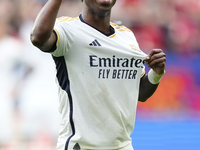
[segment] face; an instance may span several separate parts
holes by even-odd
[[[114,5],[115,5],[116,1],[117,0],[83,0],[83,2],[87,5],[85,5],[90,12],[94,14],[96,14],[100,16],[102,15],[103,16],[109,13]]]

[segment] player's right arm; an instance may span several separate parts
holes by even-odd
[[[41,10],[37,16],[36,20],[35,21],[33,29],[30,36],[31,41],[33,45],[37,47],[41,50],[45,52],[53,52],[56,48],[56,36],[53,31],[54,26],[59,9],[61,4],[62,0],[48,0],[48,1]]]

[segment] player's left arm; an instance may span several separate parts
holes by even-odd
[[[153,49],[148,55],[146,60],[146,64],[152,69],[142,78],[141,79],[139,92],[139,96],[138,100],[142,102],[146,101],[149,97],[151,97],[156,90],[163,75],[164,75],[165,71],[166,56],[164,52],[160,49]]]

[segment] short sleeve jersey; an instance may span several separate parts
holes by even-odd
[[[147,55],[140,50],[134,35],[129,29],[124,26],[119,26],[113,23],[110,23],[110,27],[114,30],[109,34],[105,34],[85,22],[80,15],[80,16],[76,18],[64,17],[58,18],[54,27],[54,31],[57,37],[57,48],[52,54],[54,60],[56,65],[57,73],[57,81],[59,89],[59,110],[61,114],[61,126],[57,146],[57,150],[71,150],[75,149],[79,150],[96,149],[106,150],[117,149],[121,149],[131,144],[131,140],[130,136],[134,128],[136,110],[138,99],[140,79],[145,73],[144,61]]]

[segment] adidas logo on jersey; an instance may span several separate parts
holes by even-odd
[[[91,46],[101,46],[101,44],[95,39],[92,43],[88,44]]]
[[[80,145],[77,143],[76,143],[73,148],[73,150],[81,150]]]

